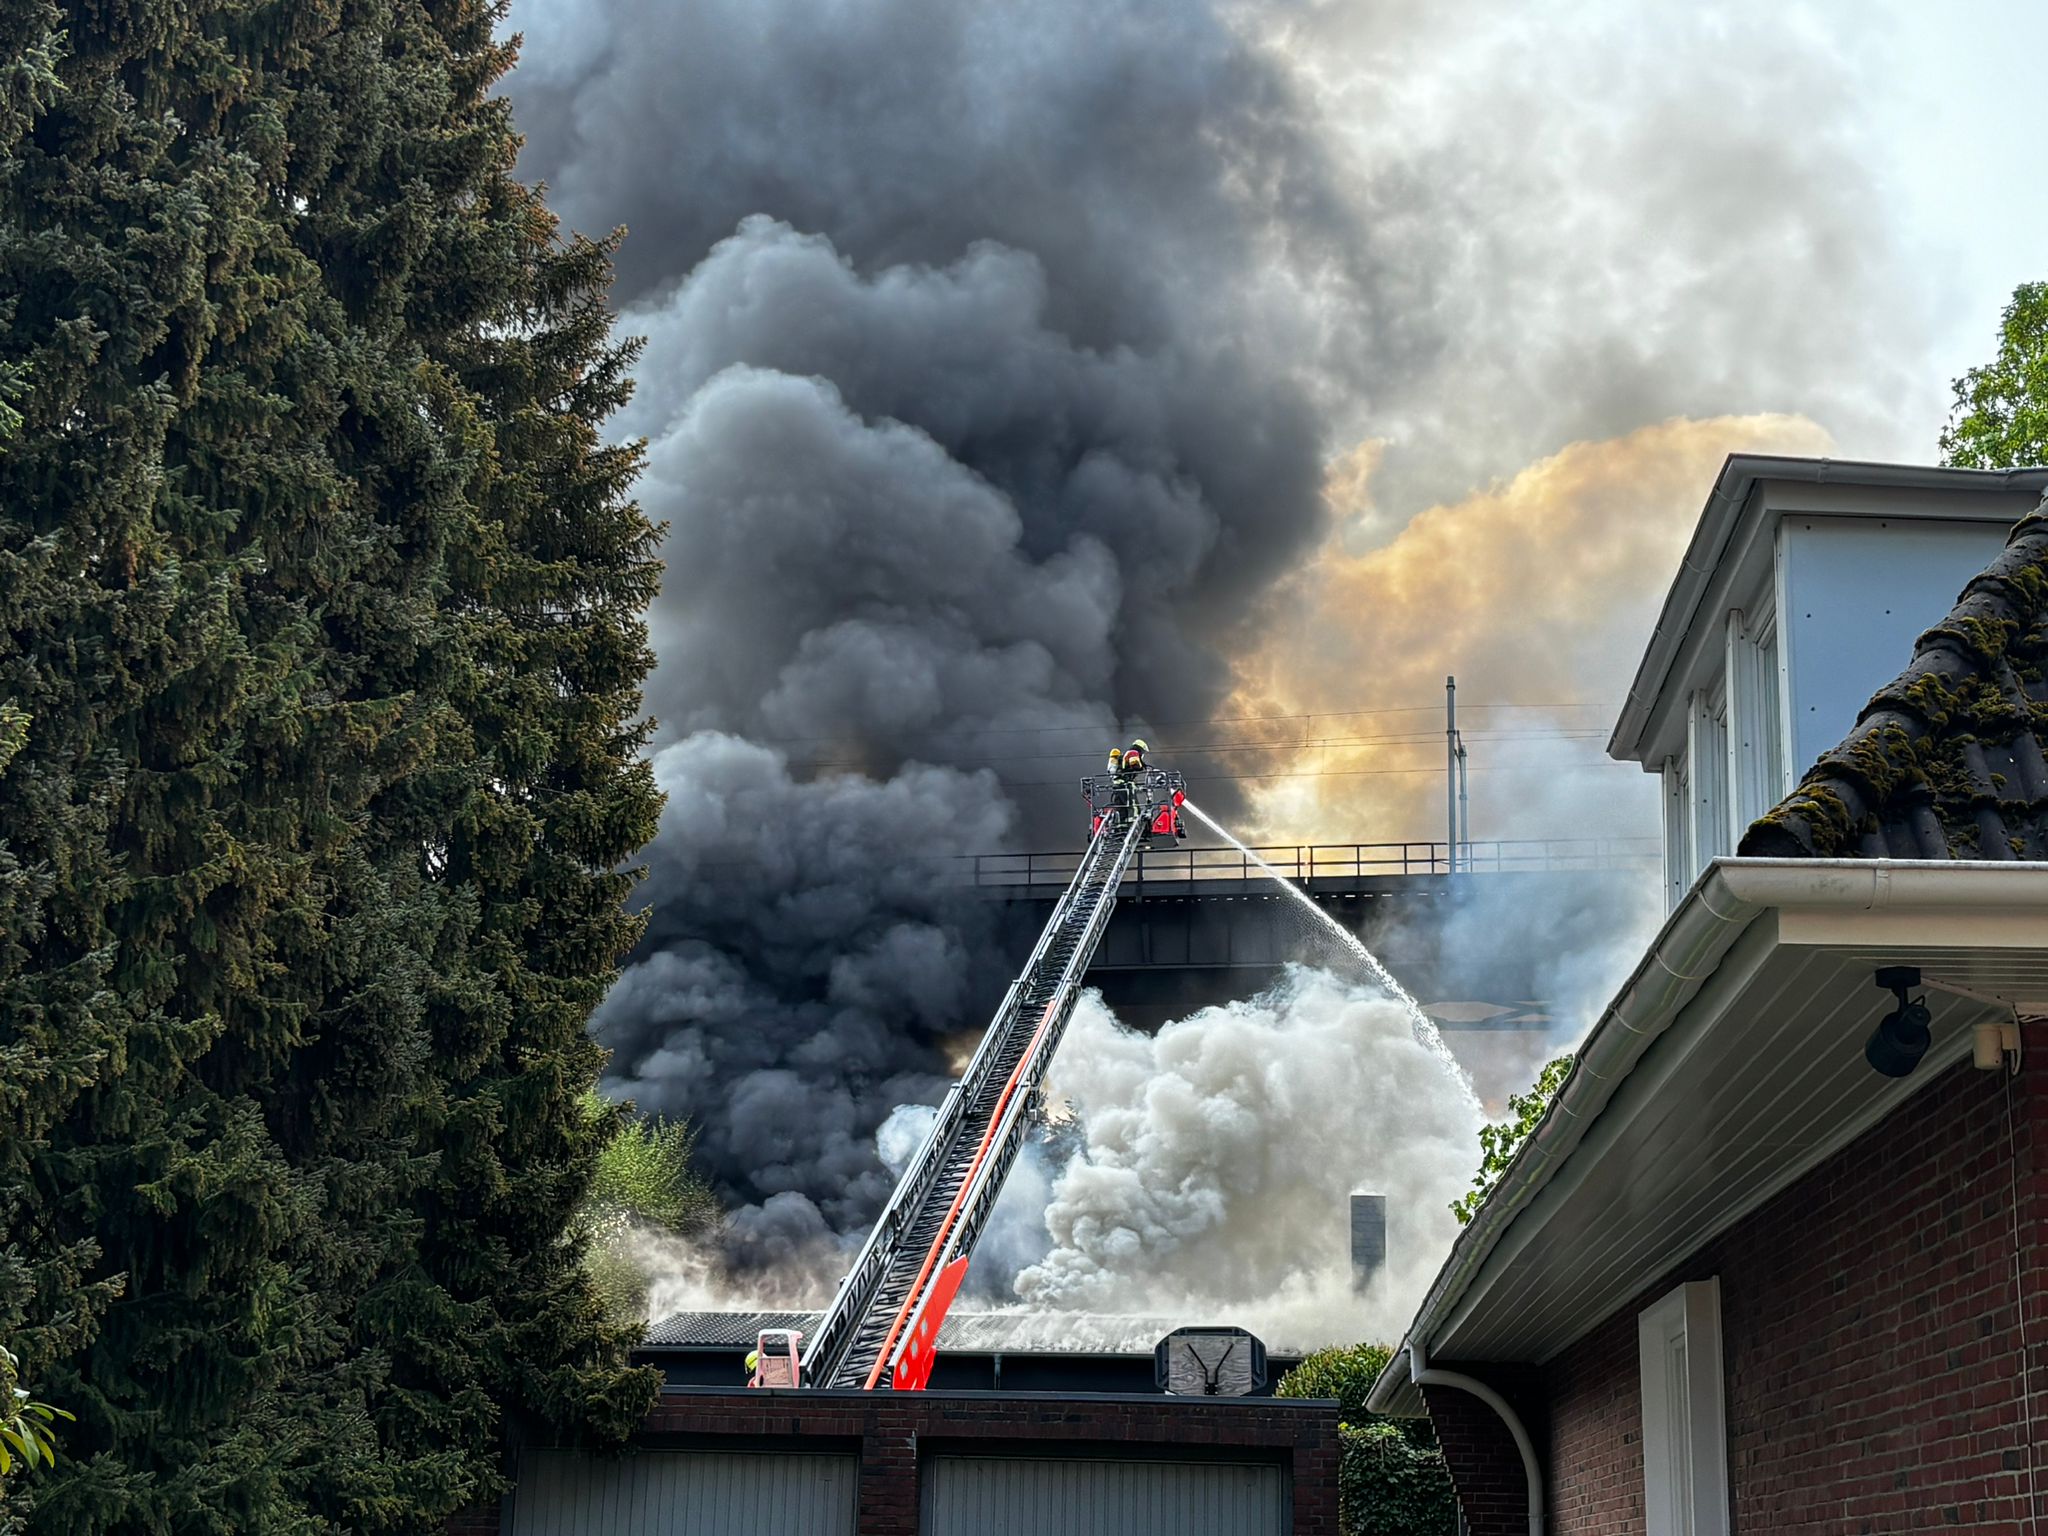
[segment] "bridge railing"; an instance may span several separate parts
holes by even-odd
[[[1588,839],[1501,839],[1460,845],[1457,873],[1656,870],[1662,855],[1656,838],[1592,838]],[[1406,841],[1325,845],[1268,845],[1250,851],[1288,879],[1451,874],[1448,845],[1444,842]],[[1252,858],[1232,847],[1182,847],[1141,853],[1126,879],[1147,882],[1251,882],[1265,877]],[[1083,854],[1076,850],[1039,853],[996,853],[955,857],[949,861],[955,879],[979,886],[1033,886],[1067,882]]]

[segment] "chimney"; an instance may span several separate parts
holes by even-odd
[[[1363,1293],[1384,1266],[1386,1258],[1386,1197],[1379,1194],[1355,1193],[1350,1196],[1350,1249],[1354,1292]]]

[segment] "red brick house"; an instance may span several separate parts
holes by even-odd
[[[2048,471],[2005,474],[1731,458],[1707,506],[1610,750],[1664,776],[1669,919],[1585,1041],[1553,1104],[1455,1245],[1371,1398],[1376,1409],[1434,1419],[1473,1533],[1853,1533],[1943,1529],[2048,1534],[2048,757],[2048,516],[2033,513]],[[1790,764],[1815,764],[1793,788]]]

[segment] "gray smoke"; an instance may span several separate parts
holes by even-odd
[[[1519,11],[1282,0],[698,0],[530,0],[512,16],[528,41],[509,88],[527,145],[521,165],[574,228],[628,227],[617,296],[648,345],[623,430],[650,440],[643,502],[668,528],[650,696],[669,807],[649,856],[654,927],[598,1018],[613,1091],[700,1123],[704,1164],[736,1207],[728,1261],[743,1267],[813,1265],[872,1216],[889,1186],[873,1137],[893,1107],[936,1098],[959,1032],[979,1024],[1005,979],[984,906],[939,876],[946,858],[1009,846],[1072,846],[1082,831],[1072,781],[1133,728],[1170,747],[1172,726],[1215,714],[1280,582],[1323,544],[1325,463],[1369,434],[1388,441],[1366,534],[1539,452],[1668,413],[1746,407],[1860,410],[1839,361],[1865,347],[1856,390],[1891,386],[1868,356],[1883,249],[1855,232],[1866,185],[1829,132],[1848,91],[1820,50],[1721,50],[1685,21],[1686,68],[1640,68],[1640,29],[1578,20],[1568,48],[1543,55],[1443,35],[1453,11],[1479,36]],[[1238,784],[1197,777],[1199,798],[1228,818]],[[1571,185],[1569,155],[1585,152],[1609,184]],[[1624,108],[1617,120],[1587,85],[1607,72]],[[1652,224],[1606,217],[1642,190]],[[1735,345],[1742,326],[1771,336],[1768,359]],[[1368,666],[1351,709],[1382,704]]]
[[[1378,357],[1359,357],[1371,404],[1355,434],[1387,445],[1373,495],[1383,538],[1434,502],[1456,500],[1575,441],[1604,440],[1673,418],[1786,412],[1817,420],[1848,456],[1924,458],[1946,403],[1946,376],[1926,366],[1930,286],[1900,241],[1890,158],[1873,130],[1874,112],[1907,89],[1885,42],[1894,7],[1829,0],[1807,8],[1750,0],[1679,6],[1588,0],[1539,7],[1503,0],[1449,6],[1410,0],[1305,0],[1259,8],[1314,86],[1315,103],[1375,209],[1380,267],[1403,278],[1409,303],[1429,306],[1427,343],[1409,349],[1414,370],[1391,376]],[[1387,185],[1404,189],[1390,209],[1376,205]],[[1425,207],[1411,218],[1409,189],[1420,187]]]
[[[1311,416],[1285,382],[1244,376],[1196,345],[1153,353],[1088,350],[1048,327],[1048,269],[1032,254],[983,245],[946,268],[891,268],[865,278],[826,240],[758,217],[716,246],[675,292],[632,320],[650,336],[641,400],[625,422],[653,439],[644,497],[670,521],[671,569],[653,619],[660,654],[695,661],[658,672],[650,705],[671,732],[713,726],[795,743],[810,762],[841,753],[868,771],[887,771],[913,754],[989,758],[991,743],[1068,735],[1066,770],[1096,764],[1122,717],[1181,718],[1205,712],[1228,680],[1213,641],[1320,526],[1318,445]]]
[[[892,1108],[935,1099],[949,1075],[948,1038],[981,1022],[1007,979],[984,903],[943,878],[948,858],[1014,846],[1075,846],[1086,830],[1074,779],[1135,728],[1210,714],[1230,685],[1229,652],[1266,589],[1322,536],[1323,419],[1287,348],[1313,331],[1312,296],[1286,276],[1329,254],[1337,207],[1324,158],[1300,129],[1290,79],[1199,4],[1118,3],[973,15],[949,3],[846,7],[750,0],[746,4],[535,6],[514,95],[533,172],[549,175],[572,222],[632,224],[620,271],[627,327],[648,337],[637,398],[619,428],[650,441],[643,502],[668,528],[648,707],[660,723],[656,771],[669,798],[644,889],[655,923],[595,1024],[613,1054],[608,1090],[700,1123],[699,1154],[735,1212],[724,1261],[740,1269],[803,1267],[871,1219],[889,1188],[874,1136]]]
[[[890,1187],[874,1151],[874,1130],[897,1103],[935,1097],[946,1085],[940,1043],[978,1001],[969,954],[986,940],[986,904],[961,899],[951,859],[1004,843],[1013,814],[991,774],[911,766],[885,782],[841,773],[798,782],[775,751],[708,730],[659,750],[653,767],[667,798],[659,835],[648,852],[652,921],[637,956],[603,1003],[593,1027],[614,1050],[610,1088],[655,1113],[688,1117],[700,1127],[699,1155],[740,1209],[727,1228],[734,1256],[770,1265],[869,1218]]]
[[[1414,1037],[1403,1009],[1378,993],[1319,970],[1297,969],[1260,997],[1200,1011],[1150,1037],[1121,1028],[1093,994],[1078,1011],[1047,1090],[1070,1098],[1087,1139],[1054,1180],[1046,1213],[1051,1249],[1018,1276],[1017,1291],[1026,1301],[1054,1309],[1228,1318],[1294,1347],[1397,1335],[1456,1230],[1449,1208],[1475,1165],[1479,1111],[1456,1078]],[[1388,1195],[1388,1268],[1362,1298],[1351,1293],[1347,1214],[1348,1193],[1366,1187]]]

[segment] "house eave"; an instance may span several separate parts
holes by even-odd
[[[1542,1360],[1555,1353],[1580,1320],[1590,1324],[1833,1150],[1838,1150],[1968,1051],[1969,1023],[1993,1017],[2036,981],[2029,957],[2048,939],[2048,863],[1723,859],[1708,867],[1672,914],[1584,1043],[1566,1083],[1448,1256],[1369,1401],[1377,1412],[1423,1413],[1421,1394],[1409,1381],[1408,1340],[1419,1337],[1438,1358]],[[1696,1105],[1704,1083],[1753,1120],[1770,1106],[1744,1095],[1743,1072],[1755,1078],[1754,1092],[1790,1100],[1779,1079],[1796,1081],[1807,1118],[1793,1144],[1753,1157],[1743,1179],[1710,1191],[1703,1171],[1688,1198],[1699,1214],[1688,1226],[1663,1215],[1662,1238],[1646,1222],[1636,1246],[1590,1244],[1566,1301],[1544,1289],[1577,1262],[1557,1236],[1596,1218],[1601,1156],[1641,1127],[1688,1125],[1701,1137],[1714,1132],[1703,1116],[1671,1116],[1673,1104]],[[1886,1001],[1869,983],[1875,963],[1929,964],[1938,1045],[1913,1076],[1896,1082],[1879,1079],[1860,1062],[1860,1042]],[[1787,1031],[1768,989],[1797,974],[1808,1013],[1827,1012],[1827,1022]],[[1643,1061],[1682,1021],[1682,1037],[1645,1073]],[[1717,1064],[1714,1077],[1702,1077],[1715,1052],[1774,1042]],[[1940,991],[1943,974],[1980,981],[1962,991]],[[1653,1169],[1667,1186],[1687,1178],[1683,1167]],[[1506,1300],[1518,1290],[1527,1305],[1515,1315]],[[1599,1143],[1574,1160],[1597,1130]]]

